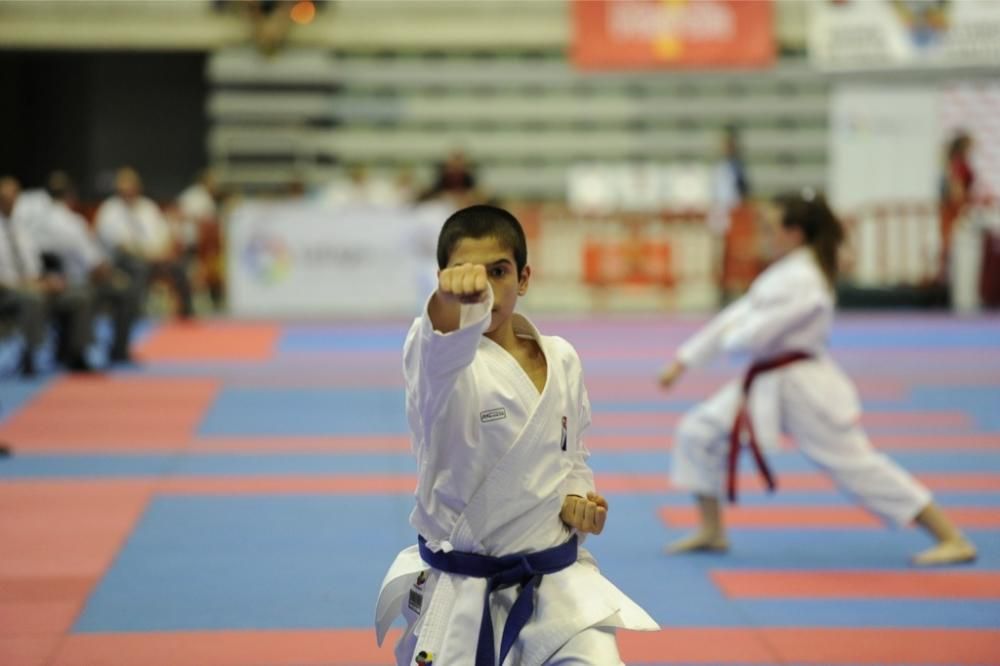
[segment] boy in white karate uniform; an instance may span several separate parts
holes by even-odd
[[[581,435],[591,419],[579,358],[571,345],[561,338],[542,336],[526,318],[513,312],[517,301],[528,289],[530,275],[524,232],[515,217],[503,209],[477,205],[452,214],[440,231],[437,254],[440,269],[438,287],[409,331],[403,352],[407,411],[418,468],[417,502],[410,519],[420,543],[401,552],[384,579],[376,613],[379,642],[396,616],[403,613],[408,626],[396,649],[397,663],[489,666],[542,664],[612,666],[621,664],[614,629],[656,630],[656,622],[600,574],[591,555],[578,545],[586,533],[601,533],[609,507],[595,489]]]
[[[938,544],[913,557],[916,565],[950,564],[974,560],[977,551],[942,512],[926,488],[887,457],[875,451],[860,424],[861,408],[854,386],[827,353],[826,342],[833,322],[834,298],[832,287],[838,271],[838,250],[844,236],[841,225],[822,198],[807,192],[801,197],[786,198],[776,236],[780,258],[756,279],[745,296],[734,302],[679,348],[675,361],[659,377],[662,387],[670,387],[688,367],[702,365],[722,352],[746,351],[754,361],[744,378],[730,383],[685,416],[677,428],[671,476],[674,486],[694,492],[701,519],[700,531],[669,546],[671,552],[725,550],[728,546],[719,499],[726,485],[733,501],[736,494],[736,462],[744,435],[766,481],[773,484],[762,450],[775,449],[782,429],[792,436],[805,456],[831,476],[839,488],[886,522],[904,526],[914,521],[934,537]]]

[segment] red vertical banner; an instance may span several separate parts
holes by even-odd
[[[574,0],[572,6],[573,34],[571,52],[572,61],[578,68],[591,70],[624,69],[739,67],[767,67],[775,61],[775,45],[772,0]]]

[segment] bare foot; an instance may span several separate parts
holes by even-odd
[[[916,566],[937,566],[973,562],[976,558],[978,552],[972,543],[964,539],[956,539],[941,542],[923,551],[912,558],[912,564]]]
[[[724,552],[728,550],[729,546],[728,541],[724,534],[699,532],[671,543],[665,549],[667,554],[676,554],[690,552]]]

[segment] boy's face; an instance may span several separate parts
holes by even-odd
[[[483,238],[465,238],[458,242],[451,254],[448,267],[466,264],[480,264],[486,267],[487,277],[492,287],[494,298],[492,318],[487,334],[496,332],[509,320],[514,310],[518,297],[526,293],[531,269],[526,265],[519,277],[513,252],[503,246],[493,236]]]

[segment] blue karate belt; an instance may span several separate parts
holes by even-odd
[[[568,567],[577,561],[578,540],[575,534],[571,539],[562,545],[538,552],[497,557],[456,551],[446,552],[433,552],[427,546],[425,540],[421,535],[418,540],[420,554],[424,562],[434,569],[447,573],[487,579],[487,587],[476,654],[475,666],[496,666],[502,663],[534,611],[534,595],[543,575],[557,572]],[[494,591],[515,585],[522,585],[521,589],[511,609],[502,632],[499,661],[496,661],[493,626],[490,609],[490,597]]]

